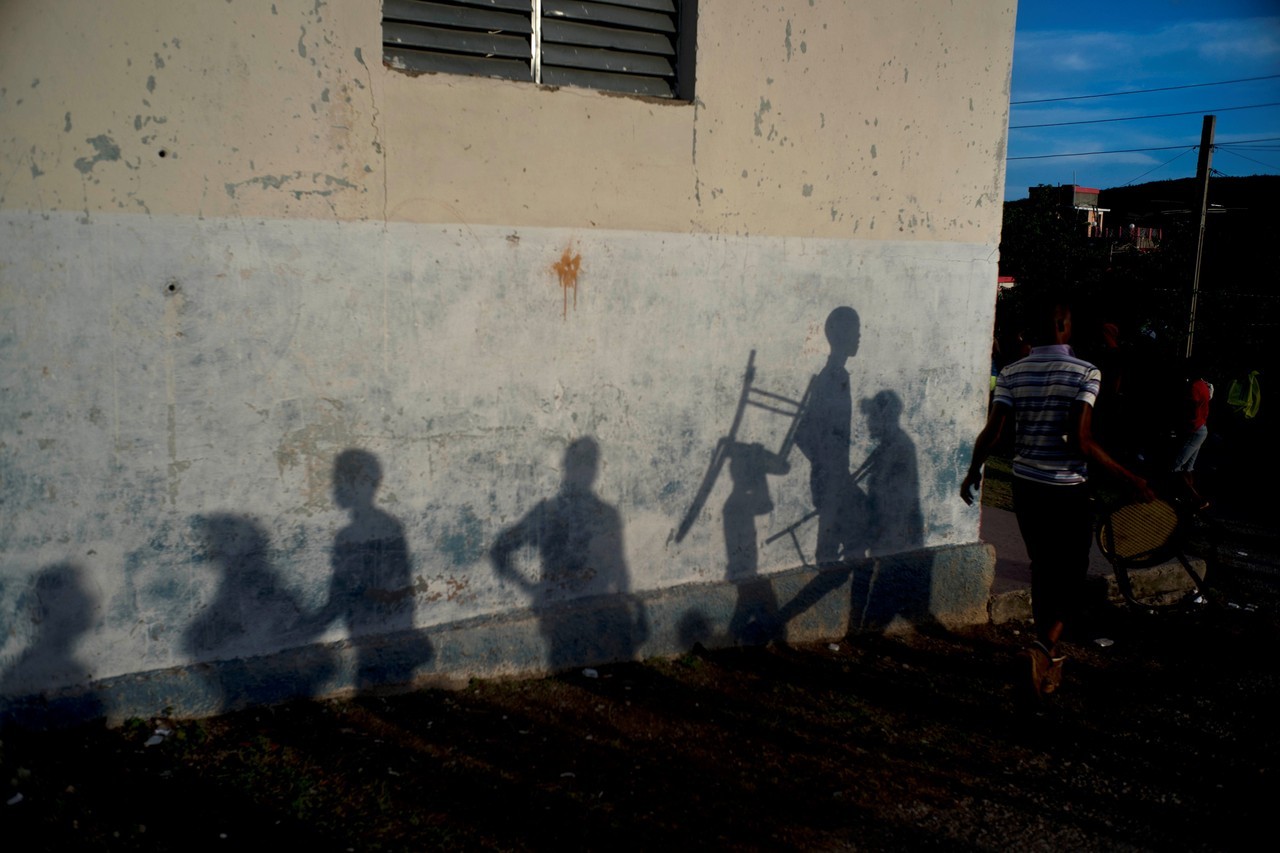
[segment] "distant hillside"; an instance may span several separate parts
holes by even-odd
[[[1108,223],[1129,220],[1147,222],[1154,219],[1193,216],[1199,211],[1198,182],[1193,178],[1176,179],[1101,190],[1099,205],[1111,211],[1106,215]],[[1246,177],[1210,177],[1209,200],[1211,207],[1217,206],[1225,212],[1213,214],[1215,219],[1223,214],[1236,226],[1254,227],[1280,220],[1280,176],[1261,175]]]
[[[1177,359],[1185,351],[1199,226],[1199,201],[1194,177],[1101,190],[1099,206],[1107,211],[1104,222],[1108,237],[1087,238],[1079,216],[1064,216],[1054,194],[1005,203],[999,272],[1018,280],[1028,292],[1048,288],[1068,288],[1095,314],[1119,322],[1124,329],[1144,328],[1163,359]],[[1194,349],[1221,377],[1234,376],[1247,366],[1280,377],[1280,351],[1274,344],[1280,333],[1280,294],[1275,283],[1280,261],[1280,176],[1211,177],[1209,187],[1210,214],[1207,218],[1196,305]],[[1129,223],[1159,229],[1155,249],[1143,251],[1117,233]]]

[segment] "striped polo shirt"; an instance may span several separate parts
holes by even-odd
[[[1100,387],[1100,372],[1097,367],[1076,357],[1068,345],[1051,345],[1033,348],[1028,356],[1005,367],[998,375],[993,402],[1012,407],[1015,418],[1015,455],[1012,468],[1015,476],[1042,483],[1065,485],[1083,484],[1087,478],[1087,462],[1069,443],[1071,407],[1078,401],[1094,406]]]

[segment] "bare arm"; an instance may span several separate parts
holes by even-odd
[[[960,494],[966,505],[972,505],[974,497],[973,492],[980,487],[982,479],[982,466],[999,442],[1006,428],[1010,411],[1009,406],[997,402],[990,409],[987,422],[975,441],[969,470],[961,486]]]
[[[1139,496],[1144,502],[1154,499],[1154,494],[1145,480],[1115,461],[1092,436],[1092,415],[1093,407],[1086,403],[1078,402],[1073,405],[1072,418],[1072,439],[1080,453],[1093,465],[1100,466],[1119,481],[1127,483]]]

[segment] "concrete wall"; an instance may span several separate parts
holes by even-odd
[[[56,1],[0,6],[0,306],[0,695],[72,693],[96,713],[147,713],[157,701],[187,712],[434,675],[497,674],[672,651],[689,642],[747,642],[885,624],[894,617],[972,619],[991,566],[977,542],[977,515],[953,498],[982,414],[996,271],[1013,4],[701,0],[695,102],[673,103],[438,74],[412,77],[381,66],[378,4]],[[839,569],[780,583],[815,556],[817,521],[773,540],[814,508],[810,466],[799,448],[776,460],[788,418],[751,406],[700,513],[688,514],[737,406],[749,358],[758,389],[797,400],[828,361],[824,322],[841,305],[856,309],[861,328],[845,394],[852,466],[882,448],[857,494],[859,517],[876,519],[856,546],[865,583]],[[284,666],[296,676],[283,688],[244,689]],[[141,677],[167,686],[148,693],[104,688]],[[800,627],[834,600],[842,620]],[[459,630],[467,653],[443,652]]]

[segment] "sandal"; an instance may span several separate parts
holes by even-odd
[[[1054,655],[1041,641],[1036,641],[1027,651],[1031,667],[1031,685],[1037,698],[1053,694],[1060,688],[1062,679],[1062,665],[1067,657],[1060,655]]]
[[[1062,666],[1066,656],[1051,656],[1049,667],[1045,673],[1041,688],[1043,695],[1049,695],[1054,694],[1061,687],[1062,679]]]

